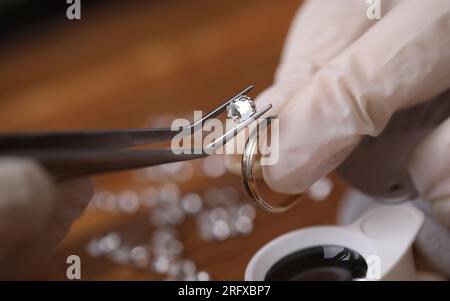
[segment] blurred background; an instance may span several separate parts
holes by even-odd
[[[82,1],[82,19],[71,21],[66,18],[67,4],[63,1],[15,1],[0,1],[0,131],[11,131],[151,127],[169,126],[174,117],[192,117],[193,110],[208,111],[251,83],[256,85],[252,97],[270,85],[291,19],[301,4],[301,0],[282,0],[210,1],[206,0]],[[294,209],[280,215],[269,215],[252,207],[242,190],[240,178],[226,173],[221,156],[205,159],[95,177],[96,193],[85,213],[74,225],[58,249],[49,268],[49,279],[66,279],[66,257],[70,254],[80,255],[82,262],[82,277],[86,280],[140,280],[187,279],[242,280],[247,262],[258,249],[273,238],[290,230],[313,225],[334,223],[339,201],[346,187],[335,175],[325,179]]]

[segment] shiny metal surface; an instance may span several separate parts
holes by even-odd
[[[272,213],[281,213],[295,206],[299,201],[302,195],[291,196],[284,202],[280,205],[273,205],[269,203],[263,198],[258,189],[256,182],[257,181],[254,168],[257,163],[257,151],[258,131],[263,130],[260,126],[256,127],[250,135],[246,143],[244,153],[242,157],[242,178],[244,187],[248,194],[256,205],[267,212]],[[270,126],[270,117],[265,125]]]

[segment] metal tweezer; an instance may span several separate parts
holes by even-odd
[[[143,145],[169,141],[180,132],[192,134],[201,128],[206,121],[216,117],[226,110],[229,103],[250,91],[254,86],[250,86],[245,89],[224,103],[185,128],[181,127],[176,131],[169,128],[155,128],[76,131],[38,132],[0,135],[0,156],[9,156],[33,158],[41,163],[54,177],[58,181],[60,181],[102,173],[137,168],[157,165],[166,163],[196,159],[204,157],[212,153],[202,150],[179,154],[175,154],[171,148],[157,148],[134,150],[129,148]],[[272,107],[269,105],[218,138],[206,147],[217,149],[233,138],[252,122],[259,118]]]

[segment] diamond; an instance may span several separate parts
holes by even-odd
[[[242,95],[228,104],[227,111],[227,116],[232,119],[236,122],[240,123],[252,117],[256,112],[256,106],[251,98],[245,95]]]

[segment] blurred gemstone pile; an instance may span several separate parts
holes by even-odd
[[[182,187],[195,176],[213,180],[222,177],[226,172],[222,156],[209,156],[209,157],[191,162],[178,162],[136,170],[134,174],[133,188],[119,192],[104,190],[96,191],[89,207],[92,210],[118,214],[133,214],[144,211],[148,216],[144,224],[140,224],[130,234],[115,231],[92,239],[86,246],[86,250],[89,255],[96,258],[106,258],[117,264],[129,266],[141,270],[149,270],[167,280],[211,280],[208,272],[198,268],[193,260],[189,259],[185,253],[185,246],[180,236],[180,230],[189,219],[195,221],[199,237],[207,242],[222,241],[238,236],[248,235],[253,232],[256,210],[248,200],[243,199],[242,194],[234,187],[226,185],[204,187],[201,192],[183,192]],[[319,201],[327,198],[333,189],[333,183],[330,178],[325,177],[314,184],[308,191],[309,198]],[[133,238],[133,233],[143,233],[145,238],[138,240]],[[159,124],[152,126],[163,126]]]
[[[253,223],[256,213],[255,208],[247,201],[243,201],[236,188],[228,185],[207,188],[200,193],[188,192],[183,194],[181,190],[182,183],[190,180],[194,173],[194,169],[198,169],[202,177],[217,178],[225,174],[225,167],[221,156],[210,156],[204,160],[195,162],[179,162],[146,168],[135,172],[135,178],[139,188],[115,193],[106,190],[96,191],[90,205],[90,209],[122,214],[132,214],[146,209],[148,213],[147,225],[143,225],[142,232],[148,231],[149,239],[136,243],[128,240],[127,235],[116,232],[112,232],[100,237],[96,237],[89,242],[86,248],[89,256],[107,258],[117,264],[131,266],[137,269],[148,269],[155,273],[162,275],[166,280],[210,280],[210,276],[207,271],[199,270],[194,262],[185,256],[183,243],[179,237],[179,230],[188,219],[193,219],[196,223],[199,237],[206,241],[221,241],[241,235],[247,235],[251,233],[254,227]]]

